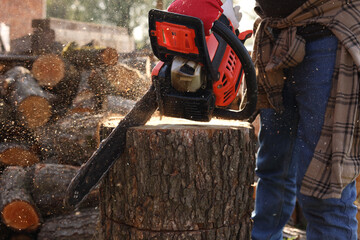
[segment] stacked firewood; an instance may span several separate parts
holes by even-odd
[[[90,239],[96,237],[99,214],[98,209],[98,189],[94,190],[83,204],[74,210],[65,205],[63,201],[67,187],[79,168],[91,155],[96,149],[99,143],[98,127],[103,118],[113,113],[123,115],[131,110],[135,103],[146,91],[151,83],[145,71],[133,68],[125,63],[129,59],[119,59],[118,53],[112,48],[80,47],[69,45],[59,53],[50,53],[34,56],[0,55],[0,209],[1,213],[0,232],[0,239]]]

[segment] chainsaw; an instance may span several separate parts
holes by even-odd
[[[230,120],[248,120],[255,111],[257,99],[257,90],[255,70],[247,49],[243,45],[244,41],[251,36],[252,31],[240,32],[234,29],[231,23],[225,15],[221,14],[213,24],[210,35],[205,35],[202,21],[195,17],[153,9],[149,13],[149,35],[153,53],[160,61],[154,68],[152,72],[152,85],[148,91],[110,134],[101,144],[91,157],[80,169],[68,187],[66,203],[71,206],[77,206],[95,186],[124,151],[125,147],[126,132],[128,128],[143,125],[149,120],[157,108],[162,116],[173,117],[205,122],[209,121],[214,117]],[[241,86],[246,86],[246,96],[242,107],[238,110],[233,110],[228,107],[238,96]],[[245,82],[241,82],[244,77]]]

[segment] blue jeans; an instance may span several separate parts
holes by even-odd
[[[307,42],[306,47],[306,55],[302,63],[295,67],[286,70],[286,80],[283,92],[285,111],[280,114],[271,109],[262,109],[260,113],[261,125],[259,136],[259,148],[256,165],[256,173],[259,178],[256,192],[255,209],[252,216],[254,223],[252,234],[252,240],[282,239],[282,230],[292,214],[297,198],[307,220],[307,239],[323,240],[334,239],[348,240],[357,239],[357,224],[356,217],[357,209],[353,203],[356,198],[356,192],[355,183],[350,184],[343,190],[341,199],[320,199],[303,195],[300,192],[301,181],[310,162],[321,132],[326,107],[331,88],[331,81],[336,58],[337,40],[333,35]]]

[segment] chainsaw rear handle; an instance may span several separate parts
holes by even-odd
[[[257,88],[256,75],[254,65],[249,54],[247,50],[238,37],[230,30],[228,26],[227,26],[218,20],[213,23],[212,31],[217,34],[226,41],[233,50],[241,62],[244,73],[247,91],[246,94],[246,99],[247,101],[244,108],[240,111],[235,111],[227,109],[215,108],[213,114],[214,116],[225,119],[232,120],[242,120],[249,119],[254,113],[256,109],[257,99]]]

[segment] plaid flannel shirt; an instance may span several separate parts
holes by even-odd
[[[360,40],[360,0],[331,0],[327,1],[319,0],[309,0],[287,17],[282,19],[266,18],[258,20],[254,26],[256,34],[253,53],[252,57],[256,67],[259,92],[258,108],[267,108],[271,107],[279,111],[283,110],[282,99],[282,90],[285,79],[283,72],[284,68],[295,66],[302,61],[305,54],[305,39],[297,34],[297,27],[313,23],[318,23],[327,27],[339,40],[335,67],[332,79],[332,88],[328,102],[320,138],[315,149],[313,157],[302,182],[300,192],[306,195],[321,198],[340,198],[342,190],[357,177],[360,172],[360,124],[359,117],[360,107],[359,103]],[[274,28],[281,30],[279,36],[275,39],[272,32]]]

